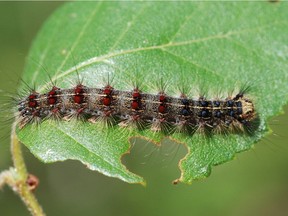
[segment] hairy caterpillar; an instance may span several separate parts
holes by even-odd
[[[196,99],[188,98],[185,94],[181,94],[179,98],[166,95],[164,91],[157,94],[144,93],[137,87],[130,91],[124,91],[115,89],[111,86],[107,85],[103,88],[90,88],[80,83],[73,88],[63,89],[54,86],[48,92],[41,94],[33,90],[30,94],[18,103],[19,118],[19,125],[21,129],[27,124],[33,122],[40,122],[46,119],[63,119],[68,120],[74,117],[94,123],[101,121],[110,126],[117,125],[121,127],[132,127],[141,130],[149,128],[153,131],[167,134],[171,134],[177,132],[188,134],[192,134],[198,131],[222,133],[228,130],[233,131],[247,131],[251,132],[251,125],[256,119],[256,114],[253,103],[248,97],[244,96],[245,90],[241,91],[233,97],[228,97],[224,99],[207,99],[202,96]]]

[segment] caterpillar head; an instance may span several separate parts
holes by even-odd
[[[241,102],[242,106],[242,118],[248,121],[254,120],[256,117],[256,113],[255,111],[253,102],[250,99],[246,98],[240,98],[239,101]]]

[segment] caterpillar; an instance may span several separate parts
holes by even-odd
[[[110,85],[107,85],[102,88],[91,88],[79,83],[74,88],[62,89],[54,85],[50,90],[42,94],[32,90],[27,97],[23,98],[18,102],[19,126],[21,128],[30,123],[43,121],[50,118],[59,120],[63,119],[68,121],[72,118],[77,118],[92,123],[103,122],[109,126],[113,126],[117,125],[124,128],[131,127],[140,130],[149,129],[155,132],[160,132],[166,134],[171,134],[176,132],[191,135],[197,131],[201,131],[207,134],[220,133],[225,133],[227,130],[235,132],[251,131],[251,125],[257,118],[254,106],[252,100],[245,96],[245,90],[241,91],[233,97],[231,96],[224,99],[208,99],[203,96],[196,98],[190,98],[183,94],[178,97],[168,96],[163,90],[156,94],[151,94],[143,92],[137,87],[130,91],[126,91],[115,89]]]

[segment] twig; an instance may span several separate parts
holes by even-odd
[[[32,191],[34,189],[27,183],[29,177],[24,160],[21,149],[21,144],[18,139],[16,133],[16,124],[14,123],[12,127],[11,136],[11,150],[14,167],[0,173],[0,188],[5,184],[9,185],[21,198],[30,212],[34,216],[45,216],[45,214],[42,209],[42,208],[38,202]]]

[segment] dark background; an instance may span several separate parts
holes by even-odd
[[[130,170],[145,177],[147,181],[147,187],[136,185],[131,185],[89,170],[77,161],[69,161],[45,165],[33,157],[24,146],[23,150],[29,171],[40,178],[40,186],[35,193],[47,214],[55,216],[66,215],[72,216],[85,215],[115,215],[119,216],[130,215],[220,215],[259,215],[263,216],[278,215],[288,215],[288,150],[287,141],[288,117],[286,108],[286,113],[270,120],[271,126],[276,134],[268,136],[256,145],[254,149],[237,155],[235,160],[214,168],[209,178],[194,182],[191,186],[181,184],[176,186],[171,184],[172,180],[179,177],[180,173],[176,162],[185,155],[186,151],[183,147],[167,145],[159,151],[154,150],[149,144],[135,147],[130,155],[125,158],[125,162]],[[62,2],[0,2],[0,88],[6,92],[13,92],[16,88],[16,83],[24,67],[25,58],[34,37],[44,21]],[[19,198],[6,186],[0,193],[0,215],[7,216],[25,216],[29,214]],[[1,123],[0,142],[0,171],[12,166],[9,149],[9,123]]]

